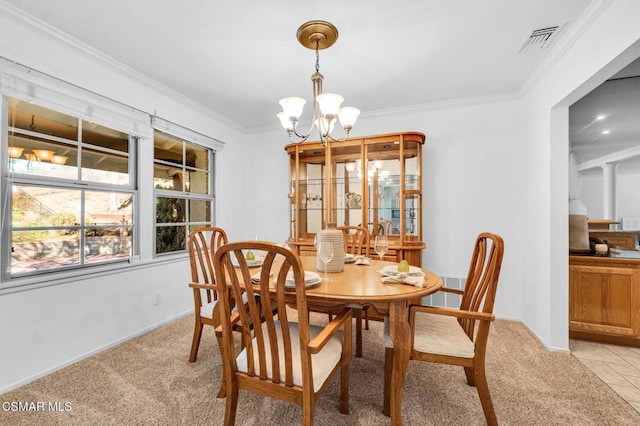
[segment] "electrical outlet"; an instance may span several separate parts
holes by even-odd
[[[154,305],[158,305],[162,303],[162,295],[160,291],[156,291],[155,293],[154,291]]]

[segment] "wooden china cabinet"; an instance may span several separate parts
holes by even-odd
[[[315,251],[313,243],[315,234],[326,227],[327,222],[335,222],[337,226],[358,225],[369,229],[371,236],[371,256],[377,256],[372,246],[376,235],[385,234],[389,241],[389,249],[383,260],[398,262],[404,258],[412,265],[421,266],[421,253],[425,246],[422,237],[422,149],[426,136],[418,131],[351,138],[344,142],[329,142],[325,149],[320,141],[286,145],[285,149],[290,159],[290,234],[287,243],[301,255],[312,255]]]

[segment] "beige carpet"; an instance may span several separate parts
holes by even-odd
[[[221,375],[220,359],[212,331],[206,327],[197,363],[187,362],[192,333],[192,318],[185,318],[0,396],[2,403],[12,401],[69,403],[72,410],[59,412],[16,412],[0,411],[0,425],[212,425],[221,424],[224,411],[224,400],[215,398]],[[567,354],[548,352],[519,322],[495,321],[489,341],[487,375],[498,420],[502,425],[640,425],[640,415],[575,358]],[[411,361],[403,401],[403,418],[406,425],[466,425],[485,424],[475,388],[467,386],[462,368],[434,365]],[[390,419],[381,414],[384,354],[381,345],[381,323],[373,323],[371,330],[364,332],[364,358],[354,358],[351,366],[350,415],[341,415],[338,410],[339,393],[337,376],[327,389],[316,409],[316,425],[387,425]],[[299,407],[241,391],[236,425],[287,425],[300,423],[301,411]]]

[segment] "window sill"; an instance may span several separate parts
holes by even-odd
[[[14,278],[0,283],[0,296],[15,293],[26,291],[78,281],[85,280],[89,277],[94,278],[125,273],[138,269],[151,268],[161,264],[183,262],[188,259],[188,253],[182,253],[178,254],[162,256],[161,258],[157,258],[141,261],[132,258],[128,261],[116,262],[105,265],[92,267],[86,267],[81,269],[47,273],[42,275]]]

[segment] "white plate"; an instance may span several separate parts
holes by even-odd
[[[352,254],[345,254],[344,262],[345,264],[350,263],[354,263],[356,260],[356,256]]]
[[[256,259],[252,260],[246,260],[248,268],[258,267],[262,266],[263,262],[263,258],[256,257]],[[232,262],[235,267],[239,267],[238,261],[234,255],[232,258]]]
[[[385,276],[395,276],[399,273],[397,270],[398,265],[392,265],[384,267],[383,267],[380,273]],[[421,268],[413,266],[409,266],[409,271],[408,276],[419,276],[423,275],[423,272]]]
[[[305,286],[307,287],[318,284],[323,280],[318,273],[310,271],[305,271]],[[295,283],[293,278],[293,274],[290,272],[287,276],[285,283],[285,287],[295,287]]]
[[[306,282],[305,283],[305,288],[312,288],[317,286],[321,284],[323,280],[322,279],[321,277],[320,277],[312,281]],[[295,287],[294,282],[292,281],[286,281],[285,284],[285,288],[290,289],[294,289]]]

